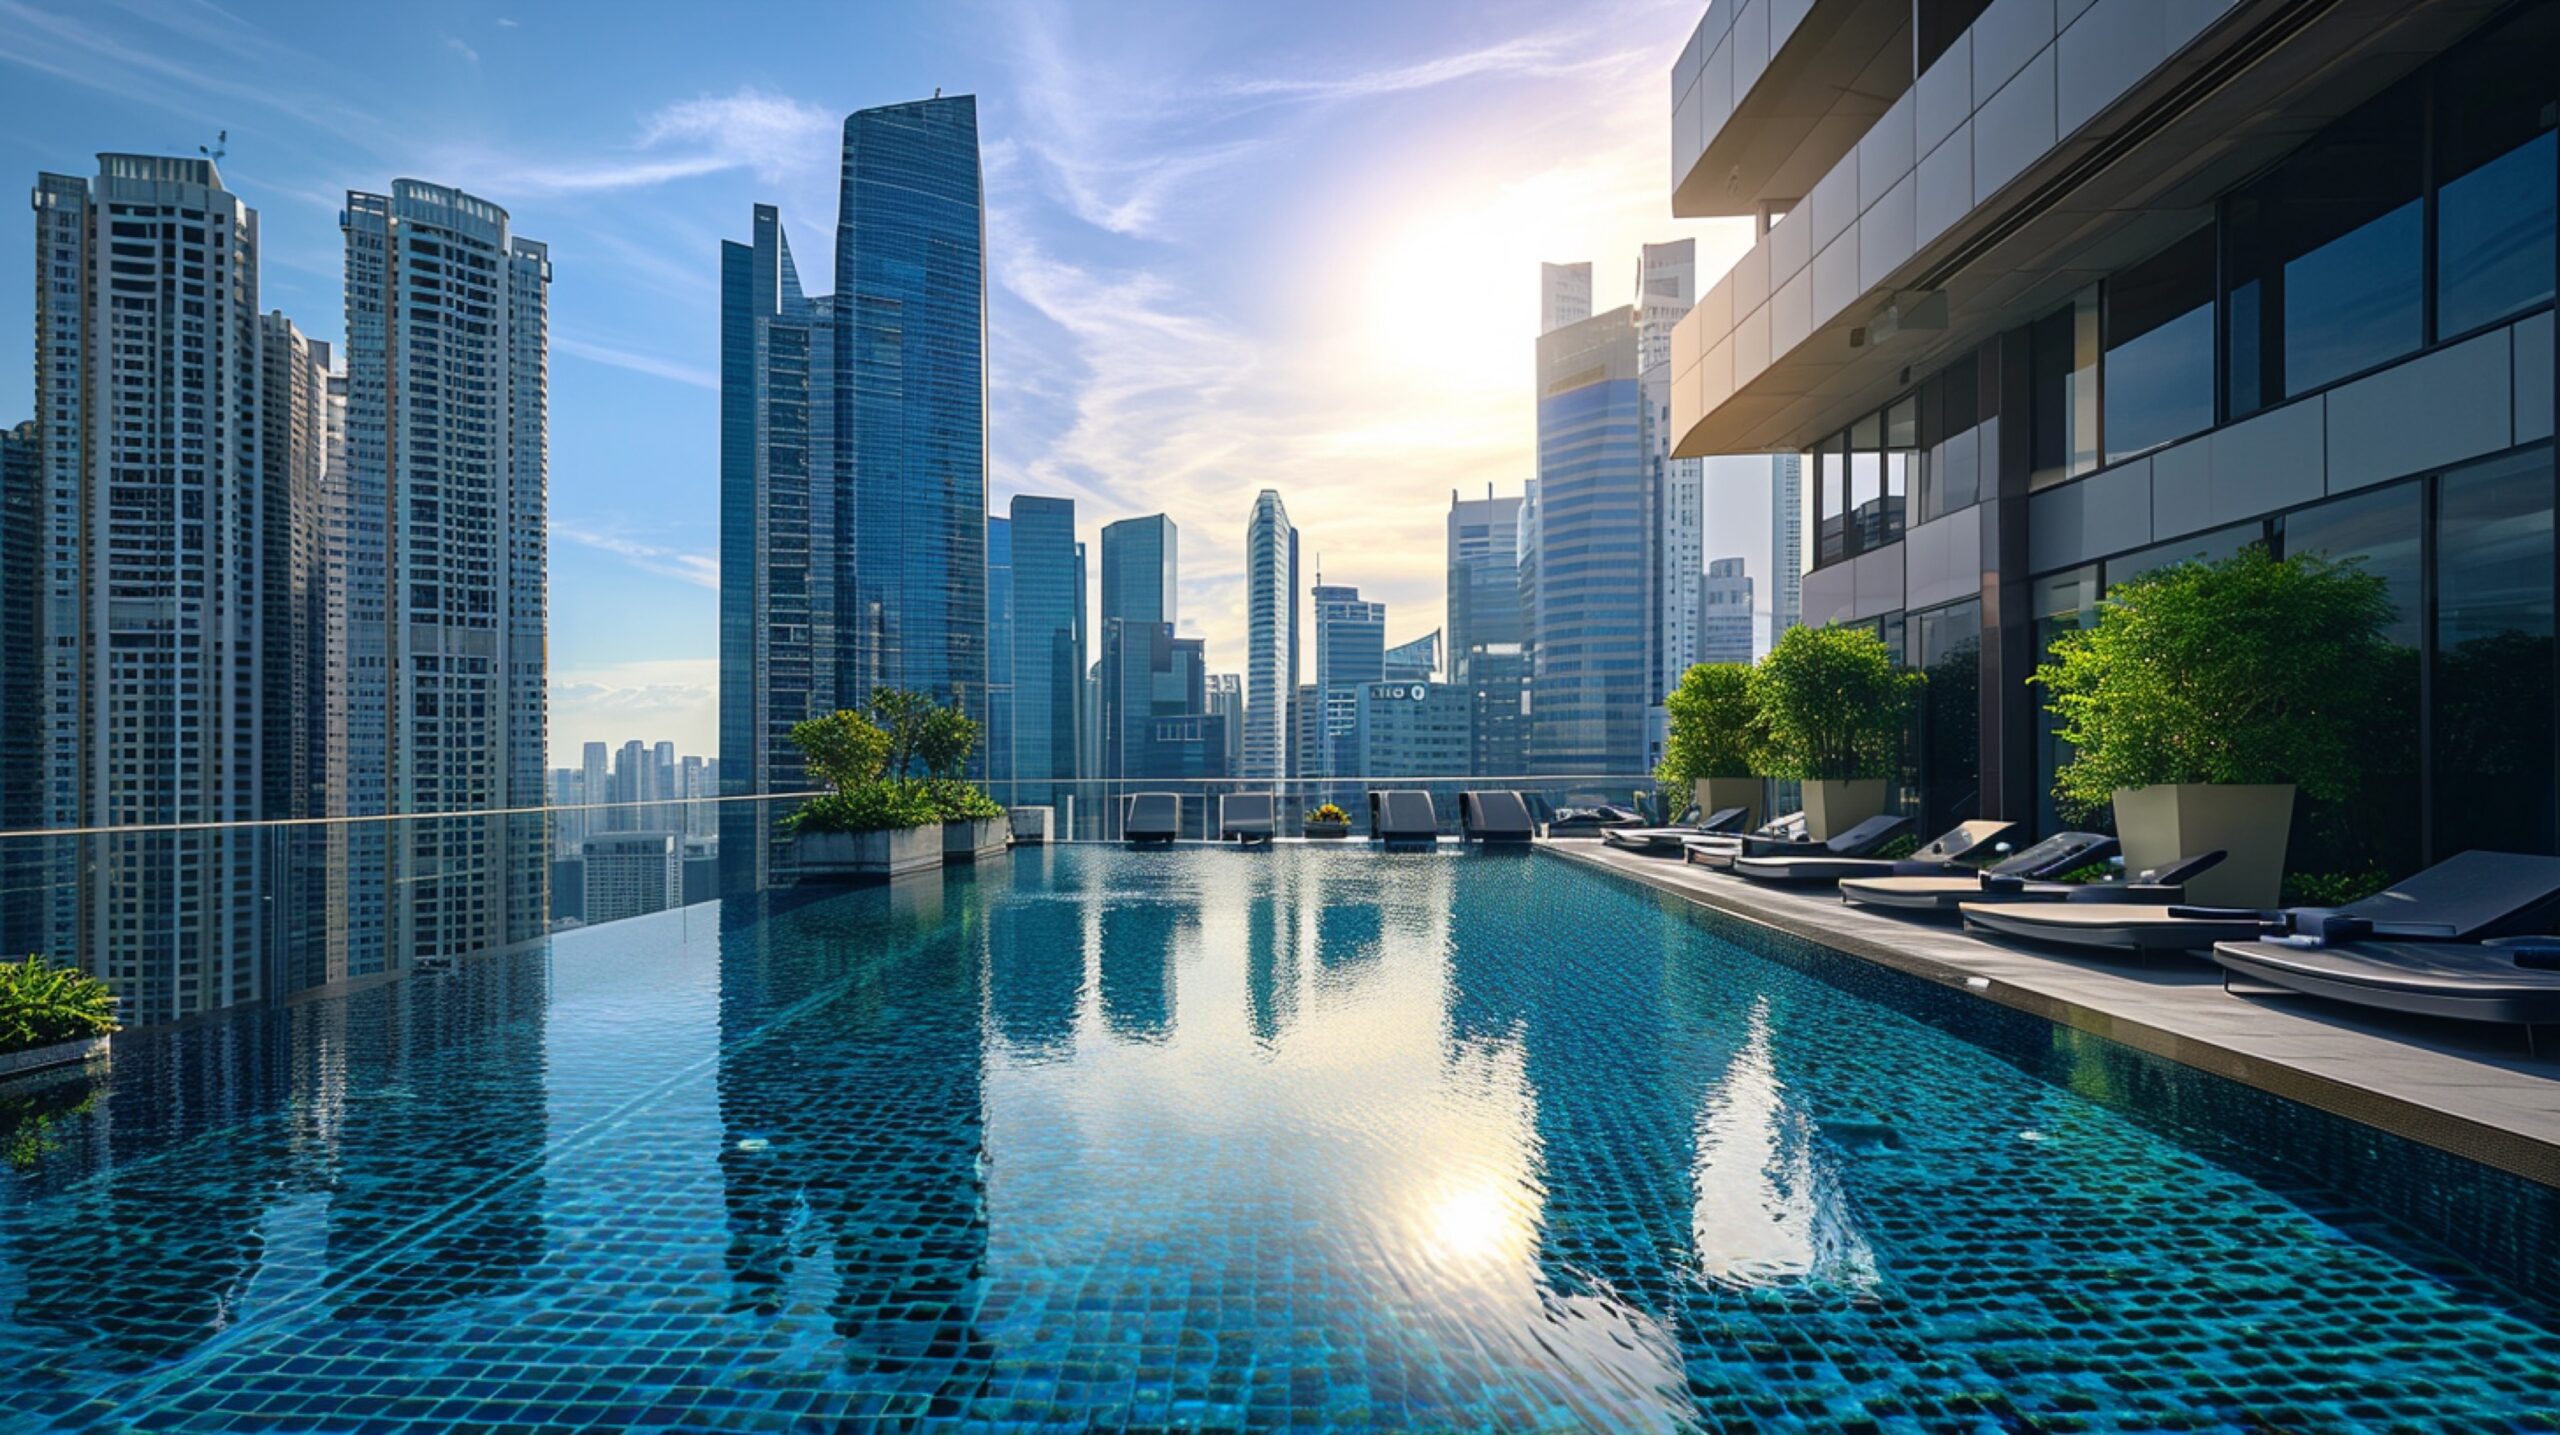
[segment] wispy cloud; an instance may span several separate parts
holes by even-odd
[[[591,361],[709,390],[718,390],[718,375],[709,368],[657,355],[638,352],[588,340],[568,333],[556,332],[550,337],[553,350]]]
[[[480,65],[480,56],[477,50],[458,37],[447,37],[444,42],[446,47],[462,57],[466,62],[475,67]]]
[[[717,751],[717,663],[713,658],[648,660],[575,669],[554,669],[549,686],[549,731],[553,766],[578,766],[584,741],[616,743],[631,739],[673,741],[681,753],[709,755]]]
[[[701,96],[669,104],[642,118],[632,143],[623,149],[564,157],[547,148],[539,158],[505,153],[473,152],[450,155],[446,161],[456,172],[476,173],[491,192],[527,196],[592,193],[644,188],[728,170],[745,170],[772,184],[810,165],[826,163],[840,117],[828,109],[749,87],[724,96]]]
[[[719,563],[716,556],[682,551],[631,539],[614,533],[585,528],[574,523],[553,520],[548,528],[550,538],[621,556],[640,569],[676,579],[695,586],[716,590],[719,585]]]
[[[100,6],[76,18],[15,0],[0,0],[0,65],[18,65],[128,100],[140,100],[195,119],[209,118],[209,101],[253,105],[301,123],[360,140],[379,131],[375,115],[324,97],[335,68],[264,37],[233,16],[210,5],[139,3],[135,0]],[[115,13],[142,24],[107,27],[85,22]],[[208,66],[194,63],[211,49],[239,63]],[[275,84],[266,76],[292,74],[300,83]]]

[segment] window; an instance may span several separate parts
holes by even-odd
[[[1845,434],[1827,441],[1817,455],[1816,486],[1819,518],[1817,567],[1838,562],[1848,555],[1843,499],[1846,476]]]
[[[2112,462],[2210,428],[2214,417],[2214,357],[2215,235],[2209,223],[2151,258],[2122,271],[2105,284],[2103,398],[2107,457]]]
[[[1968,600],[1912,616],[1910,627],[1912,663],[1926,672],[1928,680],[1922,693],[1916,746],[1920,797],[1918,826],[1927,833],[1942,832],[1979,814],[1979,706],[1980,600]]]
[[[2413,351],[2423,340],[2422,76],[2387,93],[2331,127],[2265,178],[2230,199],[2226,210],[2230,417],[2237,418]]]
[[[2109,588],[2160,568],[2188,561],[2215,562],[2235,555],[2248,545],[2267,541],[2267,523],[2263,520],[2256,520],[2175,540],[2106,560],[2105,580]]]
[[[1914,7],[1915,33],[1915,58],[1919,72],[1923,73],[1977,20],[1988,5],[1989,0],[1918,0]]]
[[[2435,81],[2437,335],[2457,336],[2554,297],[2555,168],[2560,166],[2560,140],[2554,137],[2560,97],[2560,9],[2536,5],[2476,40],[2446,60]]]
[[[2095,469],[2098,455],[2098,312],[2094,288],[2075,297],[2071,304],[2034,323],[2029,338],[2031,441],[2030,489],[2039,489]]]
[[[2348,563],[2384,581],[2398,616],[2385,632],[2395,651],[2371,680],[2379,703],[2374,728],[2357,740],[2362,777],[2357,791],[2342,802],[2298,801],[2288,865],[2305,872],[2361,871],[2377,866],[2396,877],[2422,868],[2418,698],[2423,628],[2421,531],[2423,524],[2423,483],[2404,482],[2326,502],[2285,517],[2280,535],[2284,555],[2313,554]]]
[[[1907,498],[1914,470],[1919,467],[1918,406],[1917,396],[1907,396],[1888,407],[1884,416],[1884,482],[1882,542],[1899,540],[1904,530]]]
[[[1985,448],[1978,400],[1980,357],[1968,354],[1923,385],[1920,410],[1922,455],[1916,489],[1914,522],[1924,522],[1971,506],[1978,500],[1981,454]]]
[[[1848,432],[1848,518],[1853,553],[1867,551],[1881,544],[1883,520],[1881,419],[1872,413],[1853,424]]]
[[[2554,660],[2554,559],[2552,455],[2548,446],[2443,475],[2438,494],[2433,693],[2434,855],[2439,859],[2469,848],[2545,853],[2554,851]]]
[[[2055,640],[2095,623],[2098,594],[2098,569],[2093,565],[2052,575],[2034,582],[2032,593],[2033,638],[2039,658],[2050,655]],[[2105,831],[2111,815],[2105,813],[2089,814],[2075,821],[2065,819],[2052,795],[2059,768],[2071,758],[2071,748],[2056,735],[2057,719],[2043,707],[2040,696],[2037,707],[2038,832],[2056,833],[2088,821]]]

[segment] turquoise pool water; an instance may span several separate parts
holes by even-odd
[[[2538,1311],[2427,1244],[2393,1237],[2352,1207],[2259,1183],[2161,1134],[2102,1050],[2053,1035],[2044,1074],[1714,935],[1671,903],[1546,856],[1057,848],[911,886],[696,908],[555,938],[548,951],[124,1043],[110,1076],[17,1099],[24,1170],[0,1177],[0,1420],[21,1427],[326,1430],[657,1425],[682,1428],[2158,1429],[2555,1428],[2560,1345]]]

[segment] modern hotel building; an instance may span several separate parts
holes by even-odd
[[[1971,815],[2044,820],[2060,752],[2025,678],[2055,636],[2088,622],[2108,586],[2163,564],[2257,545],[2355,560],[2390,584],[2403,663],[2373,676],[2392,693],[2394,719],[2371,739],[2368,789],[2353,802],[2303,811],[2296,836],[2305,870],[2410,869],[2468,847],[2555,849],[2554,196],[2560,174],[2560,6],[2472,0],[1812,0],[1712,5],[1673,70],[1673,195],[1678,214],[1754,216],[1759,241],[1674,332],[1673,452],[1685,457],[1795,449],[1806,454],[1804,622],[1868,624],[1933,679],[1904,799],[1929,828]]]

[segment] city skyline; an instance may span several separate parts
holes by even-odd
[[[1661,190],[1668,142],[1649,116],[1662,54],[1696,22],[1685,4],[1627,4],[1556,20],[1524,5],[1429,17],[1332,10],[1203,27],[1169,9],[1141,47],[1052,15],[1006,10],[999,26],[935,17],[896,27],[807,17],[803,26],[865,43],[745,48],[702,17],[663,16],[653,54],[563,16],[449,19],[312,14],[290,24],[233,23],[216,12],[0,10],[0,156],[20,169],[80,172],[104,149],[180,155],[227,142],[226,181],[265,217],[264,292],[316,340],[340,344],[337,221],[345,192],[415,175],[483,194],[550,245],[573,280],[553,297],[551,552],[552,764],[629,726],[666,731],[707,752],[715,743],[718,243],[757,202],[779,206],[804,253],[831,250],[838,130],[854,110],[944,93],[980,96],[988,166],[992,513],[1021,492],[1075,499],[1081,542],[1119,518],[1161,511],[1192,532],[1180,626],[1224,667],[1241,668],[1247,646],[1242,513],[1260,487],[1279,488],[1300,531],[1420,632],[1440,624],[1444,491],[1516,485],[1532,468],[1531,423],[1520,400],[1538,319],[1530,282],[1537,263],[1591,255],[1601,294],[1626,293],[1638,245],[1697,235],[1703,276],[1746,247],[1746,223],[1673,221]],[[547,66],[572,42],[615,93],[507,82]],[[1483,313],[1440,314],[1432,296],[1447,277],[1483,282]],[[0,373],[0,425],[31,413],[23,367]],[[309,78],[269,94],[240,81],[248,63]],[[1349,235],[1310,234],[1303,215],[1361,214]],[[1068,75],[1109,76],[1114,105],[1094,108]],[[24,331],[24,286],[0,294],[0,329]],[[24,265],[26,229],[0,230],[0,264]],[[166,83],[134,91],[127,62],[147,62]],[[1254,172],[1282,150],[1291,155],[1283,183]],[[374,61],[387,48],[417,57],[386,75]],[[1186,90],[1141,76],[1204,75]]]

